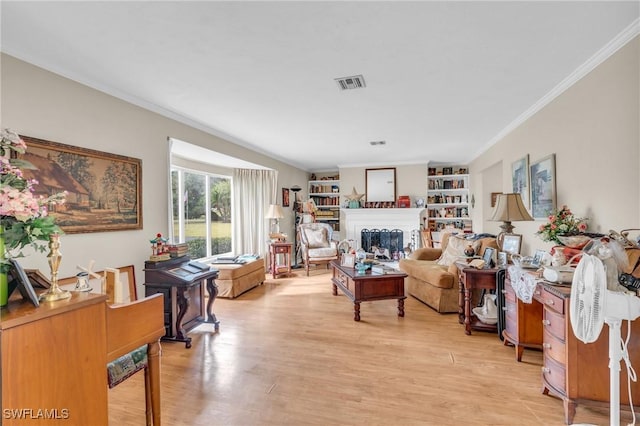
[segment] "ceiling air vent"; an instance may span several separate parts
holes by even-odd
[[[362,75],[357,75],[355,76],[351,76],[347,77],[337,78],[335,80],[340,88],[342,90],[357,89],[366,87],[364,79]]]
[[[371,141],[369,142],[371,146],[378,146],[385,145],[386,143],[386,141],[382,140],[380,141]]]

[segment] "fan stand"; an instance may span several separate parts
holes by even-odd
[[[613,318],[605,318],[605,322],[609,327],[609,359],[610,381],[610,426],[618,426],[620,423],[620,363],[623,358],[623,352],[620,345],[621,335],[621,324],[622,320]]]

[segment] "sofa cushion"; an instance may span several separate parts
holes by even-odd
[[[464,250],[470,243],[473,244],[473,242],[463,237],[457,236],[449,236],[448,242],[441,256],[436,262],[440,265],[444,266],[448,266],[452,264],[461,257],[465,257]]]
[[[328,247],[311,248],[308,250],[309,256],[310,258],[314,258],[335,257],[337,254],[337,250],[335,246],[332,246]]]
[[[409,275],[417,279],[425,282],[435,287],[447,289],[452,288],[457,281],[454,276],[458,272],[452,273],[450,271],[450,267],[437,264],[436,262],[410,259],[402,259],[399,264],[401,270],[402,270]]]

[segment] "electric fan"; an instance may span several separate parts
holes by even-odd
[[[623,357],[628,361],[627,345],[621,341],[621,320],[633,320],[640,316],[640,298],[623,292],[607,290],[607,275],[604,264],[598,257],[584,253],[576,268],[571,288],[570,319],[573,331],[576,337],[585,343],[591,343],[597,340],[605,321],[609,327],[609,358],[610,380],[610,425],[619,426],[620,404],[619,383],[620,363]]]

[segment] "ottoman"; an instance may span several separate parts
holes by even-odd
[[[265,268],[264,259],[260,258],[241,264],[211,264],[211,266],[219,270],[218,278],[214,279],[218,288],[218,293],[217,297],[230,298],[234,298],[247,291],[263,283],[265,279]]]

